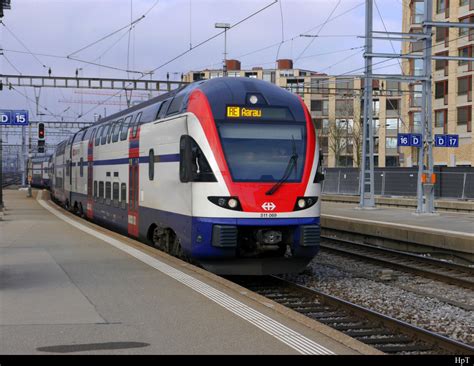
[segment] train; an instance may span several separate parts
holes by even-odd
[[[300,97],[270,83],[258,79],[222,77],[194,82],[102,119],[94,125],[83,129],[58,145],[51,159],[51,190],[53,200],[75,213],[104,227],[144,242],[172,255],[195,263],[216,274],[229,275],[260,275],[299,272],[318,254],[320,242],[320,207],[321,184],[323,180],[322,159],[310,113]]]
[[[35,188],[46,189],[50,189],[50,176],[51,156],[43,156],[41,157],[33,157],[28,159],[27,164],[27,173],[28,177],[31,177],[31,186]]]

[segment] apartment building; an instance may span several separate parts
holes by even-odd
[[[433,128],[434,134],[458,134],[460,138],[459,148],[434,148],[434,157],[435,165],[448,166],[474,166],[474,132],[472,126],[472,96],[474,63],[466,61],[446,61],[438,60],[433,62],[432,104],[433,108]],[[441,27],[434,29],[432,55],[466,56],[473,57],[474,30]],[[433,0],[433,21],[462,22],[474,23],[474,0]],[[409,92],[404,94],[402,105],[402,118],[409,121],[409,127],[404,132],[419,132],[421,128],[421,85],[414,83],[408,85]],[[403,31],[415,33],[422,32],[422,22],[424,18],[424,0],[412,0],[404,2],[403,13]],[[420,75],[423,67],[423,62],[420,58],[415,60],[405,60],[403,65],[405,74]],[[405,157],[406,165],[417,164],[417,148],[404,148],[400,150]],[[403,52],[423,54],[423,42],[415,42],[403,44]]]
[[[245,77],[256,78],[273,83],[301,96],[308,107],[317,130],[319,142],[325,156],[324,164],[329,167],[345,166],[358,167],[361,161],[362,139],[362,133],[361,122],[363,110],[363,81],[362,77],[346,76],[332,76],[308,70],[294,69],[292,60],[285,59],[278,60],[276,69],[266,69],[259,67],[254,67],[249,70],[242,70],[239,60],[227,60],[228,77]],[[400,155],[397,145],[397,133],[408,128],[408,121],[405,128],[402,116],[402,91],[399,82],[373,80],[374,91],[373,114],[375,131],[374,136],[375,164],[380,167],[391,166],[398,166],[405,163],[403,155]],[[184,81],[189,82],[223,76],[223,70],[194,70],[184,75]]]

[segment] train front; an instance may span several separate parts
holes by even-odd
[[[257,275],[296,272],[301,271],[318,252],[320,240],[320,183],[322,178],[315,132],[308,110],[300,98],[272,84],[259,80],[244,78],[222,78],[207,81],[190,94],[187,111],[197,118],[188,119],[189,136],[181,140],[182,159],[180,169],[183,179],[192,179],[192,211],[191,256],[209,270],[221,274],[246,274]]]

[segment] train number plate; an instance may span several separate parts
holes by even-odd
[[[260,214],[261,218],[276,218],[277,216],[277,214],[275,213],[262,213]]]

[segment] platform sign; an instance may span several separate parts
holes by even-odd
[[[5,125],[17,125],[21,126],[23,125],[25,126],[29,124],[29,118],[28,111],[24,110],[0,110],[0,124]]]
[[[409,133],[407,134],[399,133],[398,136],[398,146],[401,147],[422,147],[422,135],[420,134],[413,134]]]
[[[459,135],[444,135],[439,134],[435,135],[435,147],[450,147],[452,148],[459,147]]]

